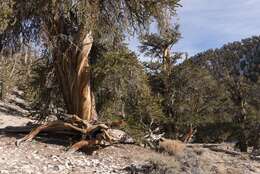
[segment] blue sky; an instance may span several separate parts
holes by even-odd
[[[189,56],[191,56],[199,52],[206,50],[210,48],[217,48],[222,46],[223,44],[234,41],[238,41],[244,38],[250,37],[254,35],[260,35],[260,0],[182,0],[181,5],[182,3],[183,7],[178,9],[178,22],[180,25],[180,30],[182,34],[182,39],[178,42],[176,46],[174,47],[175,51],[188,52]],[[138,42],[136,38],[133,38],[130,42],[130,48],[136,51],[137,49]]]

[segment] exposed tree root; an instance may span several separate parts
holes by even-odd
[[[22,138],[16,141],[16,145],[18,146],[22,143],[27,141],[31,141],[41,132],[45,131],[51,132],[59,130],[68,131],[68,132],[72,131],[76,131],[82,135],[82,140],[74,144],[69,151],[70,152],[74,152],[82,148],[83,147],[93,145],[97,145],[101,144],[102,141],[108,142],[108,143],[112,144],[113,139],[107,132],[108,128],[109,127],[104,124],[91,124],[84,120],[83,120],[77,116],[73,115],[72,117],[65,121],[59,121],[61,120],[51,122],[43,125],[41,125],[31,131],[29,134]]]
[[[92,145],[96,145],[100,144],[100,140],[82,140],[72,145],[70,149],[69,148],[68,153],[73,153],[79,150],[84,147]]]

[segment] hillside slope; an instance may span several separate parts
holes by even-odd
[[[180,173],[184,174],[188,173],[209,174],[224,174],[228,173],[245,174],[260,174],[260,162],[251,160],[249,159],[248,155],[245,154],[241,156],[233,156],[220,152],[214,152],[209,149],[200,147],[188,148],[185,149],[184,153],[177,156],[169,156],[165,154],[161,154],[135,145],[116,145],[94,151],[91,155],[84,152],[78,152],[71,154],[66,153],[66,147],[68,147],[70,141],[58,138],[52,138],[42,135],[32,142],[25,143],[18,147],[15,146],[14,141],[24,135],[19,135],[5,134],[1,131],[0,140],[0,152],[1,156],[0,161],[0,173],[23,173],[27,174],[32,173],[48,173],[52,174],[57,173],[61,174],[69,173],[73,174],[88,173],[158,173]],[[32,120],[25,118],[18,114],[7,114],[8,110],[7,108],[5,112],[1,111],[0,114],[0,127],[2,128],[6,126],[19,126],[24,125]]]

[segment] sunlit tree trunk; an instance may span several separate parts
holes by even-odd
[[[164,82],[164,96],[165,100],[164,101],[166,108],[165,108],[166,110],[165,111],[169,117],[173,117],[174,113],[173,109],[169,106],[172,105],[172,100],[170,96],[169,95],[171,92],[171,78],[170,76],[172,71],[171,58],[170,45],[163,49],[163,62],[162,67],[163,65],[163,70],[162,72],[164,76],[163,80]]]
[[[94,100],[92,100],[93,97],[91,89],[91,75],[89,61],[89,54],[91,50],[92,46],[93,39],[91,35],[91,33],[90,33],[85,36],[85,37],[83,41],[81,49],[78,57],[77,58],[77,64],[75,80],[72,85],[75,85],[72,87],[74,87],[72,91],[72,105],[74,106],[75,110],[74,112],[80,117],[85,120],[89,121],[94,119],[93,111],[94,103],[93,105]]]
[[[171,48],[167,47],[163,50],[163,70],[168,74],[170,74],[171,68],[171,64],[170,55],[171,57],[170,53],[170,49]]]
[[[88,33],[78,47],[75,54],[69,54],[70,56],[58,50],[54,50],[55,54],[54,55],[56,60],[55,63],[56,74],[60,83],[61,91],[62,91],[64,100],[68,110],[68,114],[74,114],[85,120],[90,121],[96,120],[95,102],[91,87],[91,74],[89,60],[89,54],[91,50],[92,46],[93,40],[91,33]],[[75,55],[75,57],[72,56]]]

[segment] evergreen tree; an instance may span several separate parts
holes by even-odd
[[[258,37],[253,37],[253,38],[242,40],[242,42],[235,42],[230,44],[224,45],[221,49],[211,50],[193,57],[193,62],[195,62],[198,66],[207,68],[211,74],[218,82],[223,88],[230,104],[225,106],[224,105],[225,109],[231,116],[233,123],[237,123],[240,127],[238,131],[238,138],[241,151],[247,151],[248,141],[248,134],[246,131],[247,124],[251,119],[260,121],[258,115],[259,111],[257,102],[260,98],[256,99],[259,95],[256,95],[256,90],[259,89],[258,75],[259,77],[258,68],[258,64],[257,62],[259,50],[259,45],[260,41]]]
[[[171,49],[177,42],[180,38],[179,25],[172,26],[166,22],[163,24],[167,27],[162,28],[158,28],[160,34],[154,33],[148,33],[141,37],[141,42],[140,51],[151,58],[151,62],[146,62],[144,63],[146,67],[150,79],[150,83],[155,94],[161,97],[162,103],[164,113],[170,118],[173,118],[175,115],[175,110],[171,107],[173,104],[172,96],[171,75],[173,71],[175,65],[178,59],[180,59],[182,55],[181,53],[172,52]]]
[[[167,17],[160,11],[167,11],[170,16],[175,14],[176,7],[178,7],[178,0],[144,1],[140,0],[136,1],[129,1],[123,0],[117,1],[107,0],[103,1],[99,0],[92,1],[56,0],[29,0],[27,1],[14,0],[10,1],[6,1],[7,5],[2,7],[8,9],[6,13],[0,16],[5,19],[2,25],[4,29],[1,33],[1,45],[7,47],[12,47],[18,49],[21,42],[41,42],[44,50],[50,55],[49,59],[53,62],[56,77],[59,81],[60,88],[69,114],[75,114],[87,121],[96,119],[95,106],[91,84],[91,76],[89,58],[93,43],[106,43],[113,45],[121,41],[126,31],[135,32],[148,28],[152,18],[162,21]]]

